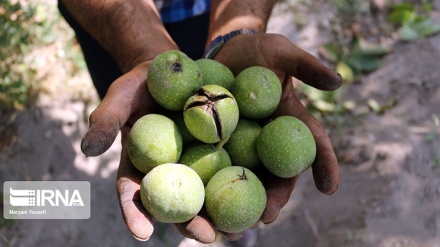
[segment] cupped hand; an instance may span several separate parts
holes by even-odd
[[[298,117],[308,125],[315,137],[318,151],[316,160],[312,167],[316,184],[319,190],[326,194],[331,194],[336,190],[339,182],[337,163],[330,140],[320,124],[306,109],[296,97],[290,75],[320,89],[329,90],[337,88],[341,83],[341,77],[321,64],[317,59],[298,48],[280,35],[241,35],[229,41],[218,54],[216,59],[228,66],[236,74],[245,68],[255,65],[265,66],[277,73],[283,84],[283,93],[280,106],[274,114],[281,115],[290,115]],[[140,184],[144,174],[138,171],[131,163],[127,155],[126,145],[128,134],[132,126],[138,118],[149,113],[160,113],[161,109],[148,92],[146,79],[150,60],[135,67],[130,71],[112,83],[105,97],[97,108],[90,116],[90,123],[89,130],[82,142],[81,149],[86,156],[98,156],[105,152],[113,143],[120,130],[122,135],[122,150],[120,163],[117,176],[117,190],[122,214],[128,228],[135,238],[139,240],[148,240],[153,232],[153,220],[143,207],[140,198]],[[294,187],[297,177],[289,179],[282,179],[272,176],[264,179],[268,200],[266,208],[260,220],[264,223],[269,223],[275,220],[280,210],[288,201]],[[214,242],[217,230],[202,212],[192,220],[176,225],[180,232],[185,236],[203,243]],[[241,233],[230,234],[221,233],[231,240],[236,240],[241,237]]]
[[[275,72],[281,81],[283,90],[280,104],[272,117],[284,115],[290,115],[301,119],[310,129],[315,139],[317,147],[316,159],[312,165],[313,176],[317,189],[325,194],[332,194],[337,190],[339,183],[338,163],[329,137],[317,119],[309,112],[296,95],[292,79],[294,77],[307,84],[321,90],[336,90],[342,83],[342,78],[339,74],[323,65],[318,59],[296,46],[285,37],[278,34],[256,34],[254,35],[240,35],[227,42],[216,56],[215,59],[229,67],[235,75],[244,69],[256,65],[268,68]],[[283,179],[272,176],[262,177],[267,193],[267,206],[260,220],[264,223],[271,223],[276,219],[280,211],[287,203],[294,188],[297,177]]]
[[[128,134],[135,121],[142,116],[160,109],[148,93],[146,81],[148,69],[150,62],[146,62],[136,67],[113,82],[104,98],[97,108],[92,112],[89,118],[89,129],[81,144],[82,152],[87,156],[97,156],[102,154],[110,148],[120,130],[121,131],[122,143],[122,148],[119,166],[117,176],[117,192],[123,217],[127,226],[135,238],[139,240],[148,240],[153,231],[153,220],[143,208],[140,198],[139,190],[142,179],[144,175],[140,172],[130,163],[127,152],[126,146]]]
[[[142,241],[148,240],[152,234],[154,229],[152,218],[143,207],[140,197],[140,186],[142,178],[146,175],[136,169],[130,161],[127,152],[127,139],[131,128],[138,118],[146,114],[153,113],[161,113],[163,109],[159,107],[148,92],[147,83],[147,73],[151,61],[139,65],[113,82],[106,95],[100,104],[91,114],[89,120],[90,123],[88,132],[81,143],[82,152],[87,156],[98,156],[105,152],[113,143],[119,131],[121,131],[122,143],[122,148],[120,162],[117,175],[117,191],[122,214],[124,220],[128,228],[135,238]],[[216,233],[215,229],[205,216],[200,215],[188,222],[181,224],[176,224],[184,235],[204,243],[209,243],[215,240]]]

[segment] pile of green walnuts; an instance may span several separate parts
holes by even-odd
[[[312,134],[306,125],[298,119],[291,116],[281,116],[271,119],[271,115],[277,108],[281,100],[282,90],[281,83],[276,74],[267,68],[257,66],[249,67],[235,76],[226,66],[214,60],[206,59],[193,60],[180,51],[173,50],[162,53],[155,58],[149,68],[147,81],[149,93],[158,104],[165,109],[164,114],[148,114],[140,118],[132,127],[128,140],[128,154],[131,161],[138,170],[146,174],[142,181],[141,190],[141,199],[146,210],[158,221],[170,223],[179,223],[188,221],[198,214],[203,207],[212,223],[221,231],[232,233],[244,231],[254,225],[260,218],[266,206],[266,194],[264,186],[253,170],[262,165],[270,172],[279,177],[287,178],[295,176],[309,168],[316,156],[316,145]]]

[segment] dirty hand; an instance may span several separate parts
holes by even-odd
[[[262,37],[242,35],[231,40],[219,53],[216,58],[227,65],[236,73],[247,67],[254,65],[266,66],[276,72],[283,82],[283,91],[282,102],[277,110],[276,114],[281,115],[289,114],[302,119],[311,129],[316,139],[318,150],[317,159],[313,165],[313,169],[316,185],[323,193],[330,194],[336,190],[339,182],[337,163],[329,138],[316,119],[312,117],[296,97],[290,75],[295,77],[320,89],[332,90],[340,86],[341,80],[340,76],[324,67],[313,57],[296,47],[284,38],[276,35],[266,35]],[[82,143],[82,152],[88,156],[97,156],[103,153],[111,146],[120,130],[122,134],[122,147],[121,159],[117,177],[117,187],[123,218],[134,237],[140,240],[148,240],[153,232],[153,221],[143,207],[140,198],[139,190],[141,181],[144,175],[133,166],[128,157],[126,147],[127,136],[134,122],[140,117],[146,114],[160,111],[160,107],[156,104],[148,92],[146,79],[150,61],[139,65],[115,81],[109,89],[107,94],[96,110],[91,114],[89,130]],[[280,210],[287,202],[293,189],[296,179],[281,179],[273,177],[264,180],[268,197],[267,207],[261,219],[265,223],[269,223],[275,220]],[[202,214],[188,222],[176,225],[182,234],[187,237],[192,238],[204,243],[209,243],[215,240],[216,230],[206,217]],[[240,237],[242,233],[232,234],[223,233],[228,239],[235,240]],[[278,47],[274,52],[273,47]],[[230,54],[240,54],[235,56]]]
[[[141,64],[113,82],[106,95],[98,107],[94,110],[90,116],[90,123],[89,130],[81,144],[82,152],[87,156],[98,156],[105,152],[113,143],[120,129],[122,136],[122,147],[121,158],[117,176],[117,191],[123,217],[128,228],[136,239],[143,241],[148,240],[152,234],[154,229],[152,218],[143,207],[140,197],[140,185],[142,180],[145,175],[136,169],[130,161],[127,152],[127,142],[128,134],[135,121],[145,114],[154,113],[161,113],[162,110],[153,99],[148,91],[146,78],[151,60]],[[183,224],[176,224],[183,235],[197,240],[204,243],[209,243],[215,241],[216,230],[210,222],[205,216],[199,215],[190,221]]]
[[[312,167],[315,183],[318,190],[325,194],[332,194],[337,190],[339,183],[338,163],[330,140],[322,126],[311,114],[300,101],[295,94],[292,76],[318,89],[325,90],[335,90],[341,85],[342,79],[340,75],[321,64],[316,58],[297,47],[283,36],[275,34],[260,34],[256,35],[239,35],[228,41],[214,58],[224,64],[236,75],[245,68],[257,65],[269,68],[277,74],[282,83],[283,91],[281,101],[276,111],[272,117],[283,115],[289,115],[299,118],[309,127],[313,134],[317,145],[317,155]],[[293,190],[298,177],[288,178],[279,178],[262,169],[255,171],[265,186],[267,197],[267,204],[260,221],[266,224],[275,221],[280,211],[287,203]],[[205,222],[203,217],[197,220],[177,226],[183,235],[191,238],[203,229],[210,222]],[[243,233],[221,233],[230,240],[238,240]]]
[[[278,34],[258,34],[254,35],[239,35],[228,41],[214,58],[229,67],[235,75],[247,67],[258,65],[269,68],[276,73],[282,83],[283,91],[280,104],[273,116],[290,115],[301,119],[310,129],[315,139],[317,147],[317,155],[312,167],[314,180],[318,190],[325,194],[332,194],[337,190],[339,182],[338,163],[330,139],[321,125],[302,104],[295,94],[292,76],[320,90],[335,90],[341,85],[342,79],[340,75],[324,66],[314,57],[296,46],[285,37]],[[261,218],[262,223],[271,223],[276,219],[280,210],[288,201],[295,185],[297,178],[283,179],[271,176],[262,179],[267,191],[267,203],[266,208]]]

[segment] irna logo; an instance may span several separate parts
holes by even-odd
[[[30,190],[16,189],[10,188],[10,204],[13,206],[62,206],[84,206],[84,203],[78,190],[73,190],[72,192],[68,190],[61,191],[59,190]]]
[[[4,206],[3,215],[5,219],[89,219],[91,211],[91,193],[90,182],[86,181],[7,181],[3,183],[3,204]]]

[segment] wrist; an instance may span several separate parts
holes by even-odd
[[[122,0],[100,1],[85,1],[63,0],[63,2],[71,14],[80,24],[113,58],[123,73],[129,72],[132,68],[141,63],[152,59],[161,52],[172,49],[177,49],[177,46],[167,32],[161,21],[158,13],[154,5],[153,1],[128,1]]]
[[[242,22],[236,19],[235,23],[229,23],[226,25],[215,27],[215,25],[211,25],[210,28],[208,35],[207,42],[207,46],[214,40],[220,36],[223,36],[228,34],[237,30],[251,30],[256,33],[264,33],[266,29],[266,25],[261,24],[263,23],[257,24],[256,20],[246,22]]]
[[[218,36],[212,41],[208,44],[205,50],[204,55],[205,58],[213,59],[220,50],[228,41],[236,36],[240,35],[253,34],[257,34],[257,32],[253,30],[249,29],[239,29],[228,33],[224,35],[220,35]]]
[[[259,1],[249,0],[212,0],[211,5],[210,25],[208,34],[207,45],[218,36],[227,34],[234,30],[245,29],[253,30],[259,33],[264,33],[266,29],[268,19],[271,13],[274,3],[275,5],[276,0],[263,0]]]

